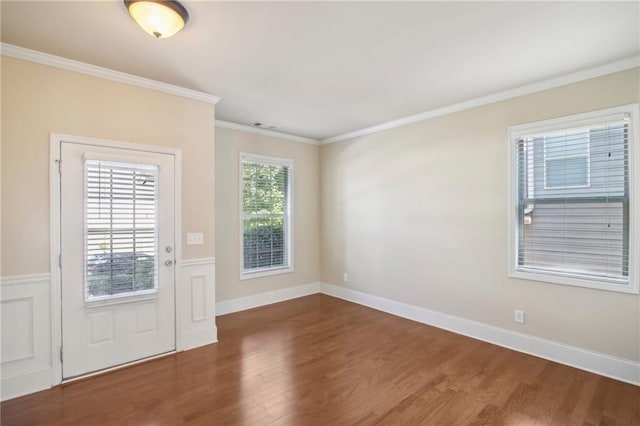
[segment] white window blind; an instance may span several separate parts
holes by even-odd
[[[560,188],[583,187],[589,186],[590,182],[590,136],[583,130],[572,134],[567,132],[559,134],[542,136],[538,139],[544,144],[545,166],[545,188]]]
[[[292,164],[290,160],[278,159],[247,154],[241,154],[242,216],[242,274],[286,269],[291,267],[291,249],[290,245],[291,227],[291,196]]]
[[[90,300],[118,297],[131,294],[147,293],[157,289],[157,185],[158,165],[126,163],[86,159],[85,164],[86,188],[86,230],[85,234],[86,266],[85,297]]]
[[[512,141],[516,147],[516,271],[543,274],[601,282],[622,286],[629,286],[630,260],[630,140],[629,121],[626,115],[616,114],[605,119],[601,117],[590,124],[539,132],[534,128],[527,133],[520,134]]]

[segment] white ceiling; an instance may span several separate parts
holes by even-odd
[[[1,38],[4,42],[212,94],[223,97],[216,107],[217,118],[246,125],[259,121],[282,132],[317,139],[323,139],[412,115],[639,55],[640,51],[640,2],[229,2],[183,1],[191,16],[186,29],[171,39],[156,40],[142,31],[129,17],[122,1],[1,1]]]

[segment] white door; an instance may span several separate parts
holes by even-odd
[[[66,379],[175,350],[174,196],[174,155],[63,142],[61,146],[61,271],[63,360],[62,377]]]

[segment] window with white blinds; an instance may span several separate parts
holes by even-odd
[[[511,129],[511,140],[514,164],[513,235],[513,275],[525,278],[631,292],[638,287],[632,280],[632,214],[631,149],[632,127],[631,110],[612,113],[603,112],[571,117]]]
[[[241,153],[241,209],[242,235],[241,239],[242,255],[241,278],[248,278],[275,273],[288,272],[292,270],[291,248],[292,198],[291,190],[292,184],[293,164],[292,160]]]
[[[150,164],[139,164],[85,159],[86,192],[85,199],[85,242],[86,264],[85,297],[87,301],[105,299],[154,292],[157,288],[157,188],[158,166]]]

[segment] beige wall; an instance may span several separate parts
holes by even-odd
[[[183,258],[187,259],[214,257],[214,106],[209,104],[7,57],[2,57],[2,238],[2,276],[9,276],[50,272],[49,251],[49,136],[51,132],[175,148],[181,148],[183,157],[183,240],[188,232],[204,232],[205,244],[200,246],[186,246],[183,241]]]
[[[374,295],[631,360],[640,361],[640,296],[507,278],[508,153],[507,130],[508,126],[640,101],[639,70],[635,69],[431,119],[321,148],[321,262],[322,280]],[[526,311],[526,322],[523,326],[512,322],[515,308]],[[349,272],[349,283],[343,283],[343,272]]]
[[[227,129],[213,129],[214,109],[212,105],[15,59],[2,57],[1,247],[3,276],[49,272],[49,132],[179,148],[183,151],[183,239],[187,232],[204,232],[204,246],[183,246],[185,259],[216,256],[218,302],[321,280],[379,296],[636,361],[640,360],[640,296],[507,278],[507,126],[640,101],[639,69],[631,70],[420,122],[340,143],[319,147]],[[238,155],[240,151],[290,158],[295,160],[294,253],[294,273],[239,281]],[[512,322],[514,308],[526,310],[526,324],[518,325]],[[343,272],[349,272],[350,282],[342,283]]]
[[[319,147],[256,134],[216,127],[216,228],[217,232],[216,247],[216,284],[217,302],[289,287],[317,282],[319,277]],[[239,170],[239,152],[294,159],[294,190],[293,229],[294,272],[245,280],[240,280],[240,253]]]

